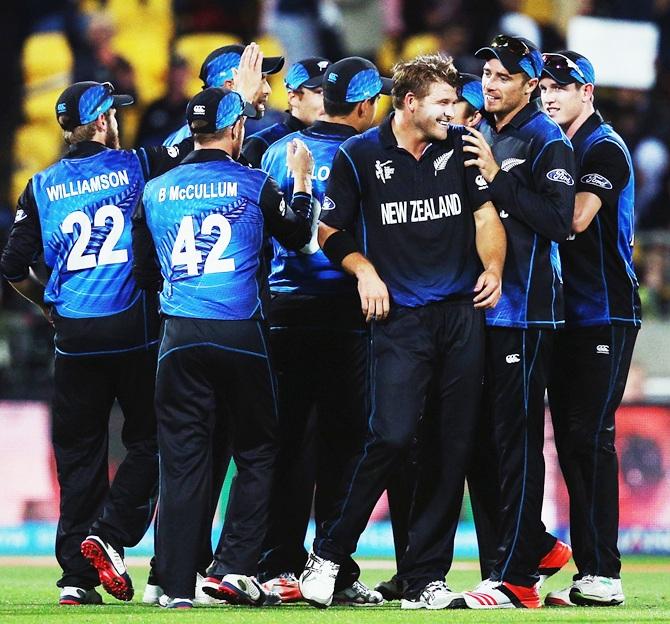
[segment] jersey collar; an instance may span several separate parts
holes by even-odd
[[[298,131],[302,130],[307,127],[301,120],[287,112],[287,117],[284,123],[292,132]]]
[[[517,130],[521,127],[534,116],[542,111],[541,102],[540,98],[534,98],[520,110],[516,114],[500,131],[504,131],[508,126]],[[487,119],[492,129],[496,132],[496,125],[495,120],[492,115],[486,115]]]
[[[85,158],[110,149],[101,143],[94,141],[83,141],[70,146],[65,157],[68,158]]]
[[[182,164],[191,163],[195,163],[215,161],[234,161],[228,153],[220,149],[213,149],[203,148],[191,152],[182,160]]]
[[[304,131],[304,135],[311,136],[317,135],[326,136],[332,136],[344,138],[348,138],[354,136],[358,133],[356,129],[349,125],[324,121],[318,120]]]
[[[579,128],[572,138],[571,142],[575,150],[601,125],[605,122],[604,121],[601,115],[598,111],[596,111],[590,115]]]

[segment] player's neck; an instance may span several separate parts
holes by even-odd
[[[504,126],[508,124],[530,101],[530,99],[524,99],[518,106],[513,109],[509,111],[494,113],[493,115],[496,125],[496,131],[500,132]]]
[[[398,146],[411,154],[416,160],[420,160],[421,156],[425,151],[430,142],[426,137],[424,133],[411,123],[410,117],[406,114],[404,110],[396,110],[392,118],[391,123],[392,130],[397,142]]]
[[[562,128],[569,139],[572,139],[580,128],[595,111],[594,105],[590,103],[585,106],[581,113],[569,124],[562,125]]]

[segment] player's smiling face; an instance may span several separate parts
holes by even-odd
[[[537,79],[528,80],[527,74],[521,73],[511,74],[498,59],[492,58],[486,62],[483,69],[482,82],[485,104],[485,110],[496,115],[504,115],[521,108],[528,102],[530,94],[537,83]]]
[[[416,100],[417,104],[414,114],[414,123],[416,127],[423,131],[426,140],[446,140],[449,124],[455,116],[455,104],[458,99],[456,88],[445,82],[435,82],[430,85],[427,95]]]
[[[556,82],[552,78],[544,77],[540,82],[540,90],[543,106],[548,115],[561,126],[568,126],[581,114],[584,105],[583,88],[574,83],[566,85],[562,85]]]

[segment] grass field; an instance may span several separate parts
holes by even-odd
[[[105,606],[61,607],[57,605],[58,591],[54,584],[59,572],[55,565],[5,565],[0,558],[0,622],[43,623],[57,622],[102,624],[182,622],[248,624],[262,623],[297,624],[333,622],[339,624],[408,623],[432,621],[485,623],[490,622],[670,622],[670,558],[627,558],[624,562],[623,579],[627,601],[625,606],[613,608],[545,608],[538,610],[472,611],[401,611],[397,602],[374,608],[332,608],[322,611],[300,604],[268,609],[256,609],[248,607],[210,607],[177,612],[144,605],[140,602],[147,571],[146,566],[130,568],[138,594],[132,603],[120,603],[101,591]],[[474,562],[456,562],[448,580],[454,590],[471,589],[479,579]],[[391,565],[364,561],[363,580],[371,585],[392,575]],[[550,579],[545,586],[546,592],[569,584],[574,569],[569,567]]]

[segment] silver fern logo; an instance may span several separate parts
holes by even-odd
[[[501,169],[507,172],[513,168],[519,165],[524,163],[527,159],[510,158],[506,158],[508,159],[503,160],[501,164]]]
[[[453,154],[454,150],[453,149],[434,160],[435,177],[439,171],[444,170],[449,160]]]

